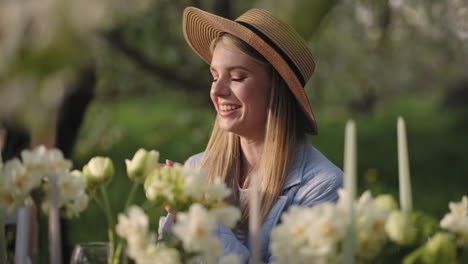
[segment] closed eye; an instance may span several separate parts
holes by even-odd
[[[246,78],[244,77],[237,77],[230,79],[233,81],[239,82],[244,80]]]

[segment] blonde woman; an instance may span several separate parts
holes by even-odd
[[[292,205],[310,206],[327,201],[334,201],[338,199],[337,190],[342,187],[343,179],[342,172],[317,150],[306,142],[305,133],[317,134],[316,121],[304,89],[305,84],[312,74],[315,67],[314,59],[305,42],[293,29],[264,10],[254,9],[248,11],[234,21],[228,20],[195,8],[190,7],[185,10],[183,17],[183,32],[188,43],[195,52],[210,65],[210,71],[213,77],[210,95],[217,112],[217,116],[206,151],[188,159],[187,164],[204,168],[211,182],[220,177],[233,191],[231,202],[239,206],[242,214],[240,224],[233,230],[221,225],[217,231],[223,242],[224,253],[238,253],[245,263],[250,257],[248,237],[248,222],[249,214],[247,194],[254,176],[261,203],[260,211],[261,221],[261,259],[265,262],[271,262],[269,250],[269,234],[280,219],[280,215]]]

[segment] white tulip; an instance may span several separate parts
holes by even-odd
[[[152,150],[148,152],[144,149],[141,148],[136,152],[131,160],[126,159],[125,161],[127,169],[127,173],[130,179],[134,180],[137,179],[144,181],[150,173],[159,167],[159,152]]]
[[[99,156],[91,159],[88,164],[84,166],[83,170],[83,174],[85,178],[85,181],[88,187],[94,187],[101,184],[104,184],[110,181],[113,176],[114,172],[114,168],[113,163],[111,159],[106,157],[99,157]]]
[[[390,239],[400,245],[409,245],[415,241],[417,233],[417,231],[408,214],[404,212],[398,211],[393,211],[388,218],[385,225],[385,229]]]
[[[398,209],[398,205],[393,196],[388,194],[384,194],[382,195],[378,195],[375,199],[375,205],[379,208],[389,210],[396,210]]]
[[[424,263],[433,264],[437,264],[441,263],[448,264],[457,264],[456,251],[455,239],[451,234],[443,232],[438,232],[429,239],[425,246],[425,253],[423,256]]]

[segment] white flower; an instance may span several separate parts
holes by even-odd
[[[58,195],[59,199],[59,204],[61,205],[66,203],[71,200],[72,200],[80,194],[84,193],[85,191],[86,186],[83,178],[79,177],[76,177],[70,173],[66,173],[68,174],[64,174],[59,177],[57,177]]]
[[[441,221],[440,226],[457,234],[457,243],[461,246],[468,247],[468,197],[464,195],[462,199],[459,203],[451,202],[449,203],[449,207],[451,211],[450,213],[445,215]]]
[[[118,219],[118,223],[116,227],[117,234],[127,240],[127,255],[134,260],[136,264],[177,264],[181,263],[179,252],[176,249],[167,247],[163,244],[157,244],[155,234],[149,231],[149,220],[147,216],[139,206],[131,206],[128,211],[128,215],[119,214]]]
[[[210,210],[210,214],[211,214],[216,218],[222,222],[227,226],[231,228],[233,228],[239,219],[240,217],[240,213],[239,209],[233,206],[225,206],[227,207],[214,208]]]
[[[4,210],[9,214],[13,212],[17,207],[21,206],[24,199],[23,197],[20,197],[14,193],[14,191],[6,185],[2,184],[0,184],[0,210]]]
[[[12,188],[15,193],[20,196],[28,196],[32,189],[37,188],[40,184],[42,179],[36,175],[29,173],[19,160],[15,158],[6,162],[3,169],[4,173],[4,177],[6,177],[11,185],[10,188]]]
[[[239,256],[239,255],[232,253],[227,255],[221,257],[221,258],[218,263],[221,264],[241,264],[241,260]]]
[[[204,207],[199,204],[193,204],[187,213],[180,212],[178,215],[177,221],[173,228],[173,232],[177,237],[181,239],[184,247],[187,251],[192,252],[200,253],[202,260],[206,263],[213,263],[221,253],[221,243],[218,238],[212,234],[217,226],[217,219],[207,211]]]
[[[154,170],[146,179],[144,185],[146,197],[151,200],[155,200],[163,198],[169,200],[167,201],[172,201],[181,196],[182,191],[181,190],[184,182],[181,176],[182,167],[176,165],[172,167],[163,167],[158,170]]]
[[[140,148],[134,155],[131,161],[127,159],[125,161],[127,169],[127,173],[130,179],[134,180],[135,179],[139,179],[144,181],[149,174],[155,169],[159,168],[159,152],[153,150],[149,151],[149,152],[142,148]]]
[[[138,236],[147,232],[149,224],[149,220],[148,217],[140,207],[136,206],[131,206],[128,210],[128,216],[123,214],[118,214],[118,223],[116,227],[116,231],[118,235],[128,240],[132,240],[132,236]]]
[[[182,176],[184,180],[183,190],[183,194],[189,197],[192,197],[196,199],[201,199],[205,192],[208,184],[207,183],[206,177],[202,169],[192,167],[184,166],[182,172]]]
[[[88,204],[89,200],[89,198],[87,194],[83,192],[79,192],[75,197],[73,197],[72,201],[66,204],[64,213],[66,218],[70,218],[77,217],[81,212],[85,210]]]
[[[70,218],[78,216],[87,206],[89,201],[89,197],[86,193],[86,185],[82,176],[83,175],[78,175],[78,171],[73,171],[73,172],[64,174],[57,178],[58,193],[59,201],[59,206],[64,208],[64,213],[65,217]]]
[[[32,150],[26,150],[22,151],[21,155],[23,163],[29,173],[37,174],[41,177],[49,177],[51,173],[55,173],[59,174],[71,170],[72,164],[68,159],[64,159],[63,155],[61,151],[57,149],[47,149],[45,146],[41,145]]]
[[[312,208],[304,208],[293,206],[286,213],[282,215],[282,223],[272,230],[271,241],[271,250],[273,255],[282,263],[336,263],[340,258],[340,252],[338,252],[338,246],[344,237],[347,221],[343,211],[336,204],[328,203],[324,203],[316,205]]]
[[[102,157],[98,156],[91,159],[83,168],[82,172],[85,178],[85,181],[88,187],[93,187],[97,185],[104,184],[110,181],[113,176],[114,172],[114,168],[113,163],[111,159],[107,157]]]
[[[393,211],[388,218],[385,225],[385,229],[390,239],[400,245],[408,245],[414,242],[416,238],[417,231],[410,218],[408,214],[404,212],[398,211]]]
[[[179,252],[175,249],[164,246],[166,245],[160,244],[151,243],[146,245],[146,247],[142,247],[140,252],[134,258],[136,264],[177,264],[181,263],[180,256]]]
[[[230,195],[231,191],[220,178],[216,178],[214,183],[212,184],[207,185],[206,190],[206,197],[207,199],[218,200],[222,199]]]
[[[356,205],[356,223],[357,245],[357,253],[360,258],[370,260],[379,254],[383,246],[387,239],[387,235],[385,232],[385,223],[390,212],[387,208],[378,207],[370,192],[371,191],[366,191],[360,197]]]
[[[6,210],[8,214],[12,212],[17,208],[21,206],[25,205],[26,201],[30,194],[31,190],[39,186],[41,181],[41,179],[28,174],[27,173],[24,167],[18,159],[7,160],[3,167],[0,171],[0,209]]]

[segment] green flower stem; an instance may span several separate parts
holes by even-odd
[[[132,186],[131,190],[128,196],[128,198],[125,204],[124,211],[125,212],[126,212],[128,208],[131,204],[133,202],[136,191],[137,190],[140,183],[141,182],[137,179],[135,179]]]
[[[0,211],[0,263],[6,263],[6,245],[5,228],[5,224],[4,219],[5,215],[3,211],[1,209]]]
[[[100,200],[98,196],[94,196],[93,198],[96,203],[99,207],[99,208],[105,212],[105,207],[103,201]]]
[[[136,191],[137,190],[140,183],[139,180],[135,179],[133,183],[132,187],[127,200],[124,207],[124,212],[126,212],[128,208],[131,204],[133,202]],[[120,237],[115,250],[115,254],[113,256],[112,264],[117,264],[119,263],[119,259],[123,248],[123,238],[122,240]]]
[[[108,232],[110,247],[110,255],[108,259],[108,263],[112,263],[114,256],[115,241],[114,240],[114,229],[115,225],[108,197],[106,186],[101,186],[100,189],[101,193],[103,197],[105,213],[107,219],[108,225]]]
[[[425,245],[422,245],[404,258],[402,263],[405,264],[412,264],[419,263],[420,260],[424,253],[425,249]]]
[[[119,259],[122,251],[123,245],[123,240],[121,239],[119,239],[119,242],[116,248],[115,253],[114,255],[113,253],[113,259],[111,263],[112,264],[119,264]]]

